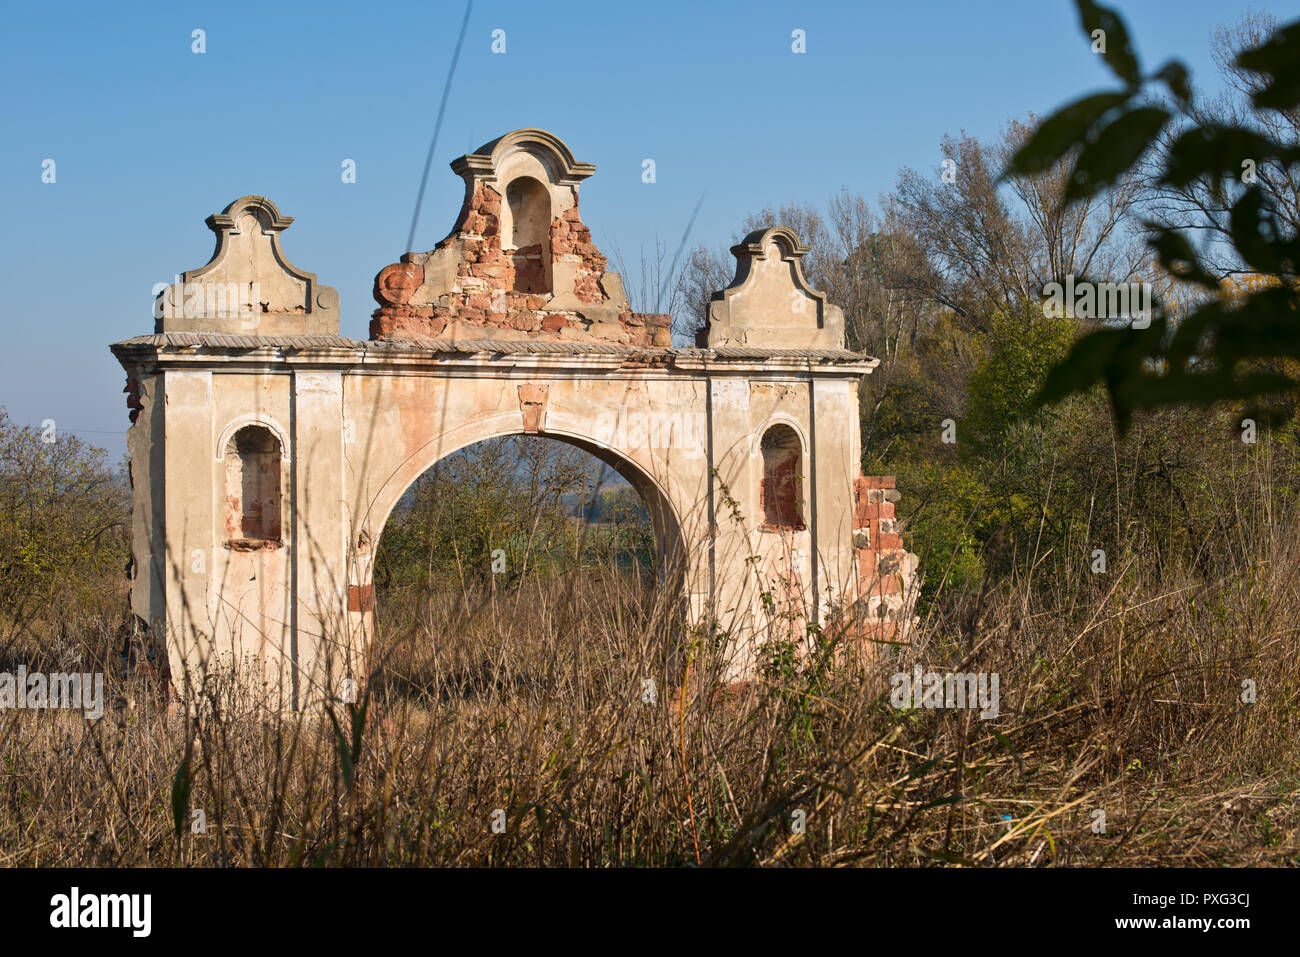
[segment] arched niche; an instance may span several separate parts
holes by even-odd
[[[514,273],[511,290],[519,293],[546,294],[552,292],[550,229],[552,218],[550,190],[538,180],[530,176],[518,176],[506,185],[503,205],[502,226],[502,250],[513,259]]]
[[[263,425],[244,425],[231,435],[224,450],[226,493],[225,525],[227,542],[231,548],[275,546],[283,542],[281,506],[283,493],[281,468],[282,450],[280,441],[272,431]]]
[[[806,526],[803,511],[803,447],[798,433],[789,425],[778,423],[770,426],[763,434],[760,445],[763,473],[760,483],[760,497],[764,528],[770,530],[803,530]]]

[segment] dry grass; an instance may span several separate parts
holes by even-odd
[[[380,660],[364,709],[322,714],[233,721],[168,715],[139,678],[115,679],[116,633],[107,618],[78,629],[82,654],[108,666],[112,706],[98,722],[65,713],[0,712],[3,755],[0,861],[8,865],[724,865],[1003,865],[1294,864],[1300,862],[1296,755],[1300,603],[1297,545],[1287,536],[1268,535],[1224,557],[1215,574],[1155,579],[1136,562],[1119,561],[1109,574],[1048,583],[1019,578],[979,593],[945,598],[923,621],[912,642],[851,666],[793,665],[785,649],[773,648],[762,678],[740,689],[721,686],[718,635],[681,629],[653,586],[614,570],[528,579],[511,591],[462,586],[381,601]],[[920,661],[927,670],[998,673],[1001,714],[985,722],[970,710],[896,710],[888,704],[889,676]],[[189,739],[191,790],[175,837],[173,796]],[[41,667],[40,649],[14,649],[9,658]],[[205,811],[207,832],[191,834],[188,807]],[[1240,701],[1247,677],[1259,690],[1256,704]],[[1092,829],[1097,810],[1105,812],[1105,833]],[[495,812],[503,812],[504,833],[493,832]]]

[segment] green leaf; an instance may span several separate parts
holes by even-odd
[[[1104,378],[1108,369],[1132,336],[1132,329],[1101,329],[1086,334],[1076,342],[1063,362],[1051,369],[1034,401],[1036,405],[1054,404],[1074,394],[1084,392]]]
[[[1257,291],[1250,295],[1235,309],[1224,312],[1222,321],[1216,328],[1211,355],[1216,357],[1221,366],[1229,366],[1245,358],[1300,358],[1300,317],[1297,313],[1297,302],[1294,290],[1282,285]]]
[[[1219,280],[1203,267],[1195,250],[1187,239],[1175,230],[1149,221],[1143,224],[1151,232],[1148,238],[1148,244],[1156,253],[1161,266],[1177,278],[1193,282],[1217,292],[1219,288]]]
[[[1158,107],[1141,107],[1126,112],[1102,129],[1093,141],[1086,145],[1077,160],[1064,197],[1067,202],[1092,196],[1115,181],[1141,158],[1170,118],[1168,111]]]
[[[1262,273],[1278,274],[1286,271],[1280,246],[1283,241],[1272,202],[1257,184],[1249,187],[1232,206],[1229,219],[1230,233],[1234,246],[1248,264]]]
[[[1282,373],[1261,371],[1248,373],[1234,379],[1232,385],[1235,392],[1229,397],[1238,400],[1291,391],[1299,385],[1295,378]]]
[[[175,833],[179,838],[185,826],[192,786],[192,774],[190,766],[191,754],[188,746],[184,757],[174,776],[171,791],[171,798],[173,821]]]
[[[967,867],[975,868],[981,866],[975,861],[956,853],[944,850],[930,850],[923,848],[918,848],[919,853],[927,857],[938,860]]]
[[[1101,30],[1104,34],[1104,58],[1114,73],[1132,89],[1136,89],[1141,83],[1139,63],[1131,44],[1125,24],[1116,11],[1089,0],[1076,0],[1083,29],[1092,43],[1094,31]]]
[[[1190,74],[1186,67],[1179,61],[1169,61],[1152,77],[1163,81],[1180,101],[1186,104],[1192,101],[1192,93],[1190,85]]]
[[[1015,760],[1019,771],[1022,776],[1025,774],[1025,767],[1021,758],[1006,735],[996,730],[992,732],[995,738]]]
[[[910,781],[926,773],[938,763],[940,759],[936,757],[919,763],[910,770],[906,780]]]
[[[1291,417],[1287,412],[1256,403],[1252,403],[1242,408],[1242,419],[1249,418],[1254,420],[1261,429],[1268,429],[1277,427],[1288,421]]]
[[[315,857],[311,866],[315,868],[324,868],[329,861],[329,857],[338,849],[340,842],[334,841],[324,847]]]
[[[1290,378],[1280,373],[1256,372],[1235,378],[1214,373],[1199,373],[1155,376],[1150,374],[1132,377],[1125,382],[1123,391],[1126,401],[1137,408],[1153,408],[1166,405],[1182,405],[1205,406],[1222,401],[1235,401],[1256,396],[1281,392],[1294,388],[1296,383]]]
[[[1257,166],[1272,158],[1293,161],[1300,157],[1300,150],[1276,142],[1252,130],[1229,126],[1212,125],[1192,128],[1178,136],[1168,151],[1161,182],[1180,188],[1199,178],[1219,179],[1224,177],[1236,179],[1243,173],[1245,160],[1253,160]]]
[[[930,801],[923,804],[917,808],[917,812],[937,807],[959,803],[965,798],[960,794],[953,794]]]
[[[1172,372],[1177,373],[1187,371],[1188,363],[1198,355],[1208,332],[1223,322],[1224,310],[1221,302],[1215,300],[1199,308],[1179,321],[1169,344],[1167,355],[1168,368]]]
[[[1236,62],[1239,67],[1270,78],[1263,87],[1252,96],[1257,107],[1284,110],[1293,109],[1300,105],[1300,20],[1279,29],[1263,44],[1239,54]]]
[[[1238,53],[1236,61],[1238,66],[1249,71],[1262,74],[1275,74],[1296,68],[1300,49],[1300,19],[1277,29],[1263,44]]]
[[[1085,142],[1088,132],[1106,112],[1126,103],[1131,95],[1127,92],[1109,92],[1089,95],[1063,107],[1042,122],[1013,156],[1004,175],[1031,175],[1050,168],[1074,147]]]
[[[332,710],[326,712],[334,728],[336,748],[338,752],[346,790],[351,790],[353,781],[354,769],[353,755],[337,719]]]

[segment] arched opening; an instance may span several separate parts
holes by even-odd
[[[502,250],[511,259],[514,269],[511,290],[515,292],[535,294],[549,293],[552,289],[549,234],[551,221],[551,202],[549,190],[535,178],[525,176],[516,178],[507,185],[505,196],[505,214],[502,225]]]
[[[764,529],[787,531],[804,529],[803,502],[802,444],[796,431],[788,425],[776,424],[767,429],[761,440],[763,475],[760,484],[760,496]]]
[[[408,695],[502,700],[527,689],[575,680],[588,689],[627,669],[625,680],[639,689],[641,678],[675,673],[680,643],[674,638],[683,612],[685,555],[674,512],[653,480],[616,453],[577,439],[517,434],[483,439],[433,462],[404,492],[385,520],[373,563],[375,646],[388,677]]]
[[[224,456],[226,463],[226,538],[231,547],[263,547],[282,543],[281,504],[282,500],[281,445],[275,434],[263,426],[248,425],[235,432],[228,441]]]

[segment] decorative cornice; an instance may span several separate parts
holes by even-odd
[[[513,131],[486,143],[475,152],[460,157],[450,163],[452,170],[462,176],[470,175],[477,179],[492,178],[505,157],[520,150],[536,155],[550,170],[554,183],[565,185],[575,185],[593,174],[597,168],[594,164],[577,161],[572,152],[564,142],[549,131],[532,128],[526,128]]]
[[[238,232],[236,228],[239,217],[246,212],[252,211],[264,229],[279,232],[285,229],[294,221],[293,217],[282,216],[276,205],[266,197],[254,195],[246,195],[228,204],[221,213],[210,214],[205,221],[206,225],[220,237],[224,231]]]
[[[782,226],[773,226],[762,229],[755,230],[749,234],[739,243],[731,247],[731,251],[739,260],[746,254],[762,256],[768,243],[775,242],[782,251],[782,259],[799,263],[811,248],[801,243],[797,235],[789,228]]]

